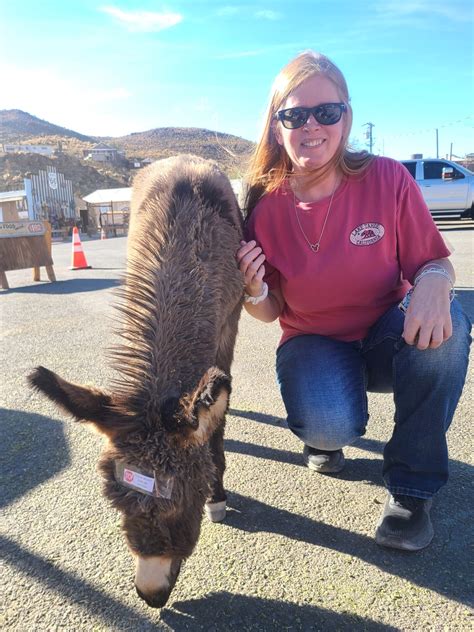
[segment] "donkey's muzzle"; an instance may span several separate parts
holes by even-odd
[[[181,560],[173,559],[167,579],[166,584],[155,590],[146,592],[142,590],[135,583],[135,586],[137,593],[147,604],[149,606],[153,608],[161,608],[165,606],[176,583],[181,567]]]
[[[141,592],[139,588],[135,586],[137,593],[147,604],[149,606],[153,608],[161,608],[165,606],[171,593],[172,587],[170,587],[163,589],[156,593],[152,595],[148,595]]]

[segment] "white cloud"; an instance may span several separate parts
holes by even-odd
[[[255,17],[269,20],[274,21],[278,20],[282,18],[282,14],[278,12],[270,10],[260,10],[255,13]]]
[[[406,24],[413,22],[419,23],[433,17],[440,17],[449,21],[468,21],[472,20],[472,14],[461,4],[452,1],[448,3],[437,0],[407,0],[403,3],[398,0],[387,0],[373,6],[378,17],[385,21],[394,23],[395,25]]]
[[[182,14],[167,12],[129,11],[125,11],[113,6],[100,7],[101,11],[115,18],[130,31],[151,32],[157,32],[174,26],[183,20]]]

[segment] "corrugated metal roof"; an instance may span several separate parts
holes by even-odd
[[[93,204],[104,204],[112,202],[130,202],[132,189],[131,187],[127,188],[104,189],[97,190],[82,198],[86,202]],[[241,193],[242,183],[240,179],[230,180],[233,190],[237,196]]]
[[[26,191],[24,190],[17,190],[19,191],[14,191],[0,192],[0,201],[7,202],[7,201],[11,201],[20,200],[26,197]]]
[[[127,188],[104,189],[97,190],[84,197],[83,200],[91,204],[97,204],[115,202],[129,202],[131,199],[131,187]]]
[[[107,143],[98,143],[92,147],[92,150],[101,150],[114,151],[118,151],[116,148],[106,144]]]

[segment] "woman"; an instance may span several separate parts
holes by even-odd
[[[434,223],[415,182],[403,166],[394,160],[348,151],[352,114],[346,82],[338,68],[325,56],[308,51],[293,59],[279,74],[274,83],[265,126],[253,156],[247,198],[246,238],[237,254],[246,287],[245,309],[254,317],[267,323],[279,318],[283,334],[277,352],[277,375],[291,430],[304,442],[303,457],[309,469],[322,473],[338,473],[344,466],[343,448],[364,434],[367,421],[367,391],[393,392],[396,408],[394,433],[385,448],[383,475],[389,495],[375,535],[379,545],[408,550],[424,549],[434,536],[430,516],[431,498],[448,479],[446,434],[464,385],[470,340],[468,320],[453,297],[454,271],[448,257],[450,253]]]

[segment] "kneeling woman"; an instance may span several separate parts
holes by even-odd
[[[290,62],[276,78],[264,130],[254,153],[247,198],[247,239],[236,254],[246,282],[246,310],[264,323],[279,318],[283,333],[277,353],[277,373],[290,429],[302,440],[306,466],[320,473],[336,473],[344,467],[343,448],[364,434],[368,418],[367,391],[393,392],[396,407],[394,432],[384,451],[383,476],[389,495],[376,532],[377,544],[414,551],[428,546],[434,534],[430,518],[431,498],[449,477],[446,435],[465,382],[470,340],[468,320],[453,296],[454,270],[447,256],[451,255],[435,225],[414,180],[401,164],[391,159],[351,152],[346,148],[353,119],[346,82],[338,68],[322,54],[304,53]]]

